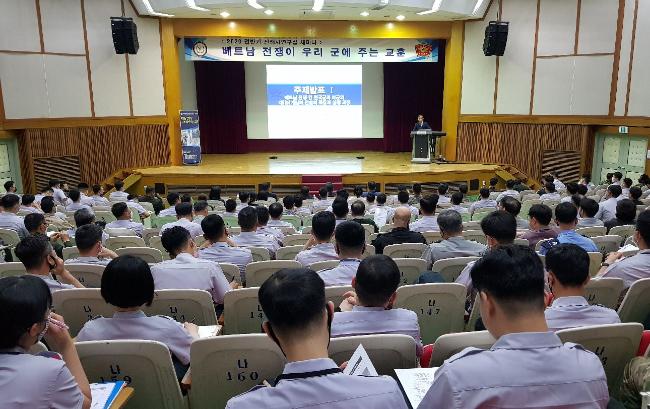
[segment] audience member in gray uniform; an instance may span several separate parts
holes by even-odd
[[[71,258],[65,261],[65,264],[92,264],[107,265],[112,259],[117,258],[117,254],[113,251],[102,246],[102,231],[100,227],[94,224],[88,225],[84,225],[78,228],[76,234],[76,245],[79,252],[79,256],[75,258]]]
[[[347,218],[349,211],[349,206],[346,200],[342,198],[338,197],[333,201],[332,206],[332,212],[335,216],[336,219],[334,224],[338,225],[343,222],[347,220]]]
[[[92,210],[86,209],[79,209],[74,214],[74,219],[76,228],[68,230],[68,234],[70,238],[74,238],[76,234],[76,231],[79,227],[90,224],[96,224],[96,220],[95,215]],[[102,230],[102,244],[105,244],[109,237],[107,233]]]
[[[604,223],[607,230],[607,235],[609,232],[613,227],[619,226],[630,225],[634,225],[636,216],[637,208],[633,201],[629,199],[623,199],[618,201],[616,205],[616,211],[615,218],[609,220]]]
[[[338,260],[339,258],[334,245],[331,241],[336,225],[335,217],[333,213],[325,211],[316,213],[312,218],[312,229],[310,237],[303,250],[296,255],[295,260],[299,262],[306,267],[317,262],[331,260]]]
[[[409,225],[409,229],[415,232],[438,231],[439,227],[437,223],[437,216],[435,216],[435,212],[438,201],[438,195],[429,195],[420,199],[420,211],[421,217]]]
[[[255,209],[257,213],[257,218],[258,222],[256,231],[258,234],[267,235],[275,237],[280,246],[285,236],[280,228],[268,227],[269,218],[270,218],[269,210],[264,206],[256,206]]]
[[[365,229],[358,223],[350,221],[346,221],[337,226],[335,232],[335,237],[336,243],[335,248],[340,260],[339,265],[331,269],[322,270],[318,272],[319,276],[324,280],[326,286],[345,285],[349,285],[356,274],[362,255],[365,250]]]
[[[112,214],[116,217],[116,221],[111,222],[106,225],[106,228],[112,229],[114,228],[127,229],[133,231],[133,235],[134,234],[139,237],[142,237],[144,227],[142,223],[134,222],[131,219],[132,214],[128,206],[125,202],[119,202],[112,205],[111,210]]]
[[[3,209],[0,213],[0,228],[15,231],[21,239],[29,235],[29,233],[24,225],[24,219],[17,215],[20,208],[20,198],[14,194],[7,194],[0,198],[0,205]]]
[[[42,280],[28,275],[18,277],[8,277],[0,279],[0,319],[0,395],[3,409],[35,408],[78,409],[89,409],[91,405],[91,394],[88,380],[79,360],[73,340],[67,330],[51,323],[50,318],[64,323],[64,318],[51,312],[52,297],[47,286]],[[29,349],[44,338],[51,352],[35,355],[28,353]]]
[[[69,199],[73,202],[66,206],[65,210],[69,212],[76,211],[82,209],[91,209],[91,207],[87,204],[82,203],[81,198],[81,194],[79,190],[74,189],[69,192]]]
[[[497,205],[496,200],[490,199],[490,190],[487,188],[482,188],[479,192],[480,198],[479,200],[471,204],[469,210],[469,211],[472,216],[478,209],[488,208],[492,209],[496,209]]]
[[[603,221],[603,222],[616,218],[616,206],[619,200],[623,199],[622,194],[622,190],[621,185],[613,184],[608,187],[604,199],[599,205],[599,209],[597,213],[594,217]]]
[[[272,408],[276,409],[309,408],[347,409],[360,408],[387,409],[403,409],[407,407],[401,392],[395,380],[387,376],[380,377],[345,375],[336,363],[328,357],[328,347],[330,340],[330,326],[334,308],[331,302],[326,301],[323,281],[314,271],[306,269],[283,269],[273,274],[259,289],[259,299],[262,309],[268,320],[263,323],[263,329],[285,355],[288,361],[283,372],[276,380],[275,387],[259,386],[228,401],[226,409],[245,409]]]
[[[486,250],[486,246],[480,243],[464,239],[462,235],[463,231],[462,216],[454,210],[446,210],[438,215],[437,221],[440,228],[441,236],[443,240],[438,243],[433,243],[430,245],[431,255],[430,263],[443,259],[458,257],[475,256],[479,256]]]
[[[263,234],[257,232],[258,222],[257,212],[254,206],[248,206],[241,209],[238,214],[238,223],[241,229],[241,234],[232,237],[232,241],[238,246],[243,247],[262,247],[267,249],[270,253],[271,258],[275,258],[275,252],[281,247],[278,241],[274,236]]]
[[[577,228],[597,226],[605,226],[602,220],[595,218],[596,214],[598,213],[599,207],[598,203],[594,200],[589,198],[584,198],[580,200],[579,211],[579,217],[578,221]]]
[[[511,196],[505,196],[502,200],[498,202],[498,210],[504,210],[511,214],[516,218],[517,226],[517,230],[525,230],[530,228],[528,221],[521,218],[519,216],[521,209],[521,204],[518,200]]]
[[[49,226],[48,222],[46,220],[44,215],[40,213],[30,213],[25,216],[24,225],[31,235],[38,235],[47,236],[47,230]],[[64,247],[72,247],[73,245],[67,233],[63,232],[54,232],[49,236],[49,240],[58,256],[62,258],[63,256],[62,252]]]

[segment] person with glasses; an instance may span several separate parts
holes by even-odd
[[[42,213],[33,213],[25,216],[24,224],[26,229],[28,230],[31,235],[38,235],[47,236],[47,231],[50,224]],[[62,251],[64,247],[72,247],[73,245],[68,234],[65,232],[53,232],[49,237],[50,242],[58,257],[63,258]]]

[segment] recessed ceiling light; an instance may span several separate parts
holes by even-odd
[[[314,0],[313,6],[312,9],[313,11],[317,12],[321,11],[324,5],[324,0]]]
[[[476,4],[472,13],[474,16],[481,7],[484,2],[484,0],[478,0]]]
[[[265,7],[263,6],[256,1],[258,0],[247,0],[247,4],[252,7],[256,9],[262,9]]]
[[[368,11],[364,11],[359,14],[364,17],[368,17],[370,13]]]
[[[267,9],[263,12],[267,15],[269,15],[269,16],[274,14],[274,11],[270,9]]]
[[[173,17],[173,15],[169,14],[156,12],[151,5],[149,0],[142,0],[145,7],[149,15],[157,16],[162,17]]]
[[[209,9],[197,6],[195,0],[185,0],[185,2],[188,8],[199,11],[210,11]]]
[[[405,16],[403,15],[397,15],[396,18],[397,20],[401,21],[405,19]]]
[[[437,12],[440,8],[441,6],[442,0],[435,0],[433,4],[431,9],[421,12],[416,13],[419,15],[425,15]]]
[[[220,16],[224,18],[228,18],[230,15],[230,13],[226,11],[222,11],[220,14]]]

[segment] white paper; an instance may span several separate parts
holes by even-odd
[[[348,362],[348,363],[343,373],[350,375],[375,376],[379,376],[366,351],[361,343],[357,348],[352,356]]]
[[[218,335],[221,329],[221,325],[211,325],[207,326],[198,326],[198,334],[200,339],[211,337]]]
[[[618,252],[622,253],[625,257],[628,257],[637,253],[638,253],[639,250],[640,249],[632,244],[628,244],[621,248],[620,248]]]
[[[115,387],[121,390],[125,386],[124,381],[118,384],[110,382],[112,383],[90,383],[91,394],[92,400],[91,409],[104,409],[110,406],[111,402],[108,401],[110,397],[113,401],[119,392],[112,394]]]
[[[431,386],[434,380],[435,374],[438,368],[432,368],[394,369],[400,383],[410,403],[412,408],[417,408]]]

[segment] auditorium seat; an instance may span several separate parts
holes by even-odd
[[[621,294],[624,288],[624,281],[619,278],[599,278],[597,279],[591,279],[585,287],[585,297],[590,305],[598,304],[608,308],[616,309],[618,305]]]
[[[156,228],[144,228],[143,231],[142,237],[145,242],[149,247],[150,245],[150,240],[152,237],[159,236],[160,234],[160,229]]]
[[[633,225],[623,225],[621,226],[616,226],[611,228],[608,234],[611,235],[616,235],[622,238],[621,245],[625,242],[628,238],[633,236],[637,228]]]
[[[494,337],[487,331],[476,331],[470,332],[444,334],[437,338],[433,346],[433,351],[429,363],[429,367],[439,367],[443,364],[445,360],[469,347],[488,349],[492,347],[496,341]]]
[[[334,268],[334,267],[339,266],[338,265],[340,261],[338,260],[326,260],[328,261],[323,261],[310,264],[309,268],[317,272],[322,270]]]
[[[482,208],[476,210],[471,217],[471,221],[481,221],[484,217],[493,212],[497,209],[495,208]]]
[[[386,246],[383,251],[383,254],[389,257],[394,258],[422,258],[424,252],[428,249],[428,245],[420,243],[404,243],[400,244],[394,244]]]
[[[513,242],[513,244],[518,245],[525,246],[529,246],[529,241],[526,239],[519,238],[515,238]]]
[[[425,238],[426,239],[428,244],[431,244],[442,240],[441,232],[439,231],[426,231],[421,233]]]
[[[159,250],[161,253],[163,261],[164,260],[170,260],[170,256],[169,254],[163,246],[161,241],[161,237],[157,235],[152,235],[149,239],[149,247],[152,248]]]
[[[308,234],[292,234],[294,235],[285,236],[283,240],[282,239],[284,246],[294,246],[298,245],[303,246],[308,242],[311,236]]]
[[[352,286],[346,285],[348,286],[333,286],[325,287],[325,297],[327,301],[331,301],[334,305],[334,308],[339,307],[344,298],[343,295],[348,292],[353,290]]]
[[[601,264],[603,260],[603,254],[599,252],[588,252],[589,260],[590,258],[589,272],[591,277],[593,277],[597,274],[601,267]]]
[[[110,317],[113,315],[114,311],[113,307],[106,303],[102,297],[99,288],[77,288],[52,292],[53,308],[56,313],[65,317],[65,322],[69,327],[69,331],[72,336],[76,336],[85,323],[99,316]]]
[[[14,249],[16,245],[21,241],[16,231],[5,229],[0,228],[0,242],[5,246],[10,248],[11,253],[14,260],[18,260],[15,256]]]
[[[631,285],[626,294],[618,310],[618,312],[621,322],[629,322],[646,323],[650,318],[650,278],[647,278],[638,280]]]
[[[438,260],[433,263],[431,270],[441,274],[446,283],[453,283],[458,277],[462,271],[469,262],[474,261],[479,259],[479,257],[473,256],[469,256],[467,257],[458,257],[446,259]]]
[[[151,227],[160,229],[163,225],[177,221],[177,220],[176,216],[152,216],[152,218]]]
[[[247,248],[251,251],[252,255],[253,262],[266,261],[267,261],[271,260],[271,256],[269,250],[265,248],[261,247],[245,247]]]
[[[332,338],[328,349],[330,358],[340,365],[344,362],[349,361],[356,349],[361,344],[367,352],[370,359],[379,375],[395,376],[394,368],[401,368],[405,369],[417,367],[418,363],[416,355],[416,343],[412,336],[399,334],[377,334],[375,335],[368,335]]]
[[[186,322],[191,322],[201,326],[206,325],[217,325],[217,319],[211,294],[206,291],[195,289],[165,289],[165,290],[155,290],[152,305],[143,307],[143,311],[149,316],[160,315],[168,316],[181,323]]]
[[[66,264],[65,267],[85,288],[101,288],[101,279],[105,266],[96,264]]]
[[[137,257],[141,259],[150,264],[159,263],[163,261],[163,257],[160,250],[148,247],[123,247],[115,250],[118,256],[129,255]]]
[[[96,211],[94,212],[96,221],[102,221],[106,223],[110,223],[111,222],[116,221],[116,219],[114,215],[109,211]]]
[[[301,228],[302,222],[301,218],[297,216],[293,215],[282,215],[281,220],[292,224],[295,230],[299,230]]]
[[[394,224],[386,224],[380,228],[380,233],[386,233],[392,231],[393,227],[394,229]]]
[[[75,246],[71,247],[64,247],[62,250],[63,261],[70,259],[74,258],[78,258],[80,254],[78,248]]]
[[[15,276],[20,276],[26,274],[26,270],[24,266],[21,262],[8,262],[4,263],[0,263],[0,278],[10,277]]]
[[[482,244],[486,244],[487,243],[487,239],[484,233],[480,230],[466,230],[468,231],[463,231],[462,235],[464,239],[474,241]]]
[[[576,228],[575,232],[583,236],[591,238],[591,237],[602,236],[606,235],[606,227],[602,226],[593,226],[589,227]]]
[[[297,254],[304,249],[304,245],[293,245],[291,246],[286,246],[281,248],[276,251],[276,260],[294,260]]]
[[[398,267],[400,271],[400,286],[413,284],[417,281],[419,277],[427,268],[428,261],[421,258],[393,258]]]
[[[362,254],[362,259],[367,257],[371,255],[375,255],[376,254],[376,250],[373,244],[367,244],[366,243],[364,252]]]
[[[472,305],[467,322],[465,325],[465,332],[471,332],[476,330],[476,325],[480,317],[480,295],[477,293],[474,298],[474,301]]]
[[[605,255],[619,250],[621,242],[621,237],[616,235],[605,235],[601,236],[594,236],[590,238],[596,245],[601,253],[605,254]]]
[[[238,226],[238,223],[237,216],[222,216],[222,218],[225,224],[229,227],[233,227]]]
[[[233,334],[262,333],[261,325],[266,319],[258,300],[258,287],[244,288],[228,291],[224,296],[224,324],[222,333],[230,335]]]
[[[237,265],[229,263],[218,263],[224,274],[224,275],[229,282],[231,282],[234,280],[241,284],[241,276],[240,271]]]
[[[245,269],[246,281],[246,287],[260,287],[272,274],[281,269],[290,268],[301,268],[302,266],[299,262],[292,260],[267,260],[265,261],[253,262],[246,265]]]
[[[105,244],[106,247],[114,251],[121,248],[130,247],[146,247],[146,244],[143,239],[134,235],[135,236],[113,237],[109,237]]]

